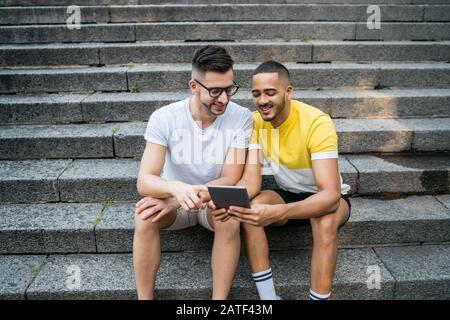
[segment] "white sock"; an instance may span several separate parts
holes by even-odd
[[[277,298],[273,281],[271,268],[267,269],[267,270],[255,273],[252,273],[253,280],[254,280],[261,300],[276,300]]]
[[[331,295],[331,292],[327,294],[320,294],[315,292],[311,289],[310,288],[309,299],[310,300],[329,300]]]

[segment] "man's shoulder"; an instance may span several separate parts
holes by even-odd
[[[331,118],[328,114],[317,108],[313,106],[298,100],[293,100],[293,103],[295,107],[299,110],[300,118],[301,123],[303,121],[310,125],[316,124],[319,122],[324,122],[322,121],[329,122],[327,121],[332,122]]]

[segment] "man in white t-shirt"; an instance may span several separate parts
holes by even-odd
[[[235,94],[239,87],[233,78],[233,60],[224,48],[216,46],[206,46],[196,51],[192,61],[192,78],[188,83],[193,96],[158,109],[150,117],[145,135],[146,145],[142,159],[137,184],[138,193],[144,197],[136,205],[133,259],[138,299],[153,299],[156,276],[160,262],[160,230],[165,229],[175,230],[185,228],[199,224],[215,232],[212,256],[213,299],[227,299],[239,258],[240,248],[240,224],[236,220],[216,221],[211,217],[207,204],[210,199],[206,184],[235,185],[241,177],[245,163],[246,152],[252,128],[252,115],[249,110],[230,101],[231,96]]]

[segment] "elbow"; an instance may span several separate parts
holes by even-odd
[[[339,192],[334,192],[330,194],[330,207],[329,212],[333,212],[337,211],[340,205],[341,195]]]
[[[136,184],[136,188],[137,192],[139,195],[144,197],[145,196],[144,193],[144,186],[142,182],[142,179],[138,176]]]

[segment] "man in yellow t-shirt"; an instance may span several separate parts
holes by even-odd
[[[338,228],[347,222],[350,215],[350,203],[347,196],[350,187],[342,182],[338,166],[338,148],[336,131],[333,122],[328,115],[309,105],[292,99],[293,91],[289,77],[289,72],[282,64],[272,61],[267,61],[259,66],[254,72],[252,78],[252,88],[253,102],[257,111],[253,113],[254,125],[244,172],[237,185],[245,186],[251,200],[251,209],[235,207],[213,211],[215,219],[224,221],[231,218],[242,222],[247,258],[261,299],[276,299],[269,259],[269,249],[264,227],[268,225],[277,226],[311,224],[313,237],[313,246],[311,262],[311,283],[309,300],[326,300],[330,298],[337,257],[337,236]],[[263,159],[269,164],[279,189],[261,191],[261,171]]]

